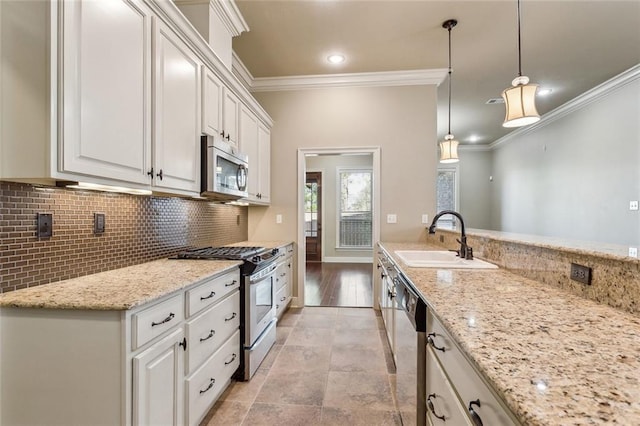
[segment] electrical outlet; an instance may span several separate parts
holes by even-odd
[[[48,238],[52,237],[53,231],[53,221],[51,213],[37,213],[37,225],[36,234],[37,238]]]
[[[282,214],[277,214],[276,217],[276,223],[278,224],[282,224],[283,218],[282,219]]]
[[[635,200],[637,201],[630,201],[629,204],[629,210],[635,211],[639,210],[639,201]]]
[[[422,224],[429,224],[428,218],[428,214],[423,214],[422,217]]]
[[[105,223],[106,219],[105,217],[105,213],[94,213],[94,234],[101,234],[105,232]]]
[[[571,279],[582,283],[588,285],[592,284],[591,283],[592,269],[589,267],[573,263],[571,263],[570,277]]]
[[[388,214],[387,217],[387,223],[389,224],[393,224],[397,223],[397,215],[395,214]]]
[[[631,257],[638,258],[638,248],[636,247],[629,247],[628,256]]]

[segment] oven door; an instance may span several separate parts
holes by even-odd
[[[251,347],[268,326],[275,316],[275,273],[276,265],[274,264],[265,269],[246,278],[245,295],[245,347]]]

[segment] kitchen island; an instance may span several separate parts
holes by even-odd
[[[482,270],[468,270],[417,268],[407,267],[396,254],[395,250],[443,250],[439,247],[424,244],[380,243],[381,247],[391,258],[428,304],[428,310],[442,323],[474,368],[493,389],[521,423],[529,425],[608,424],[640,424],[640,317],[571,294],[567,292],[512,273],[504,269]]]

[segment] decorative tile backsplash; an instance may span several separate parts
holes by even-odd
[[[247,240],[248,208],[244,207],[217,204],[204,200],[142,196],[35,186],[0,181],[0,293],[128,266],[171,256],[187,247],[228,244]],[[36,237],[36,213],[53,213],[53,237],[40,239]],[[94,213],[105,213],[106,223],[104,234],[93,234]]]

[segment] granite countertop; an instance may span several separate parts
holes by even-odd
[[[239,266],[241,261],[217,261],[161,259],[156,261],[98,273],[40,286],[0,294],[0,307],[100,310],[128,310],[182,289],[214,275]]]
[[[383,248],[423,295],[433,313],[439,318],[484,377],[494,388],[523,424],[531,425],[640,424],[640,318],[613,308],[568,293],[562,290],[516,275],[505,270],[456,270],[417,268],[408,267],[394,254],[394,250],[442,250],[442,248],[423,244],[381,243]]]

